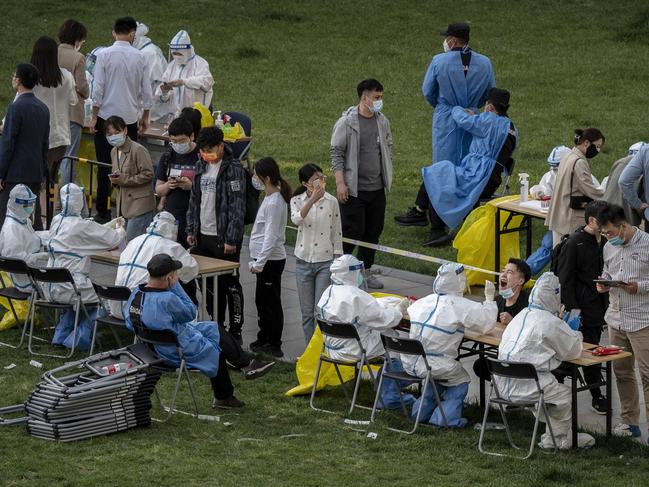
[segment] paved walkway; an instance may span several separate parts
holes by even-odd
[[[292,253],[292,249],[287,247],[288,256],[282,282],[282,298],[285,322],[283,337],[283,349],[286,361],[294,361],[304,352],[305,342],[301,324],[301,315],[296,288],[295,269],[295,259]],[[385,284],[384,292],[408,296],[424,296],[432,292],[432,277],[391,268],[376,266],[380,273],[377,277]],[[256,277],[248,271],[247,263],[249,259],[248,247],[244,246],[241,255],[241,281],[245,295],[243,339],[245,348],[256,339],[257,328],[257,316],[254,299]],[[603,433],[605,429],[605,416],[596,415],[590,408],[590,394],[586,391],[579,394],[580,427]],[[93,277],[99,282],[113,283],[116,269],[100,265],[93,265]],[[619,422],[620,407],[615,386],[613,386],[613,425]],[[477,402],[479,395],[479,383],[476,378],[471,384],[467,400]],[[471,364],[475,358],[462,359],[466,369],[473,376]],[[641,425],[644,439],[647,433],[647,423],[645,418]],[[482,299],[482,288],[478,288],[476,299]],[[641,410],[644,410],[644,400],[641,393]]]

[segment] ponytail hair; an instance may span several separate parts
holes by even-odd
[[[301,167],[298,173],[298,176],[300,183],[307,183],[311,178],[315,174],[319,172],[321,173],[323,172],[321,168],[315,164],[309,163]],[[306,191],[306,187],[302,184],[294,191],[293,196],[298,196]]]
[[[271,157],[266,157],[259,160],[255,163],[254,170],[258,177],[270,178],[271,184],[279,187],[281,195],[287,204],[289,203],[292,192],[290,185],[282,178],[280,172],[277,162]]]
[[[587,140],[592,143],[600,139],[605,143],[605,138],[602,132],[597,128],[592,127],[585,129],[574,129],[574,141],[575,145],[579,145],[585,141],[583,140]]]

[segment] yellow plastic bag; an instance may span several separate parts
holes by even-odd
[[[323,339],[320,329],[316,327],[315,331],[303,354],[298,359],[296,363],[296,373],[299,385],[286,392],[286,396],[294,396],[310,394],[312,390],[317,366],[322,349]],[[340,382],[333,365],[323,361],[316,390],[318,391],[329,385],[338,386]],[[345,382],[354,379],[354,367],[348,366],[338,366],[342,377]],[[386,297],[403,297],[394,294],[378,293],[371,293],[374,298]],[[375,374],[379,370],[379,366],[372,366],[372,370]]]
[[[215,123],[214,119],[208,108],[199,102],[194,102],[193,108],[198,110],[201,114],[201,127],[203,128],[213,126]]]
[[[457,250],[457,261],[463,264],[488,269],[493,269],[495,264],[495,249],[494,244],[496,203],[517,199],[519,196],[506,196],[488,202],[472,211],[466,219],[454,240],[453,245]],[[520,258],[520,248],[519,231],[500,236],[500,262],[505,264],[510,257]],[[472,285],[483,285],[485,280],[493,280],[494,275],[468,270],[467,275],[467,284]],[[507,226],[514,227],[521,225],[523,216],[514,216]],[[501,230],[510,215],[509,212],[501,211]],[[502,269],[494,269],[498,273]]]
[[[223,129],[224,135],[224,140],[227,142],[235,142],[240,139],[246,136],[245,132],[243,128],[239,122],[236,122],[234,126],[230,126],[230,124],[226,124]]]
[[[0,321],[0,331],[9,329],[16,326],[16,321],[11,309],[9,302],[6,298],[2,297],[0,300],[0,305],[6,310]],[[26,319],[28,307],[28,301],[14,301],[12,303],[20,321],[24,323]],[[0,279],[6,284],[11,283],[11,279],[9,275],[3,272],[0,275]]]

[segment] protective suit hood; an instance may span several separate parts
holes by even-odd
[[[352,255],[346,254],[334,260],[330,267],[331,277],[332,280],[335,284],[359,287],[362,282],[362,277],[361,273],[363,268],[363,263]]]
[[[194,57],[195,53],[188,33],[184,30],[180,30],[172,39],[169,44],[169,58],[175,60],[180,64],[185,64]],[[184,53],[182,57],[177,58],[172,55],[172,52],[179,52]]]
[[[11,190],[8,203],[7,204],[7,214],[18,220],[22,223],[26,223],[30,216],[25,210],[23,205],[26,204],[34,205],[37,197],[26,185],[18,184]]]
[[[62,215],[67,216],[80,216],[82,210],[84,205],[84,198],[83,191],[80,187],[73,183],[69,183],[62,187],[60,191],[60,200],[62,203]]]
[[[137,22],[137,27],[133,44],[133,48],[134,47],[139,50],[141,49],[151,42],[150,38],[146,36],[148,34],[149,30],[148,26],[143,23]]]
[[[541,309],[549,312],[556,316],[559,314],[561,306],[560,282],[558,277],[551,272],[545,272],[536,282],[531,292],[529,299],[529,307],[533,309]]]
[[[157,214],[147,229],[146,233],[160,236],[173,241],[177,240],[178,226],[175,218],[170,212],[164,211]]]
[[[437,275],[433,283],[433,292],[442,295],[453,295],[462,296],[466,287],[466,275],[464,271],[464,267],[460,264],[454,263],[446,263],[438,268]]]
[[[553,148],[548,157],[547,161],[550,166],[558,166],[563,157],[572,150],[564,145],[560,145]]]
[[[646,143],[641,141],[639,141],[630,146],[628,152],[628,156],[635,156]]]

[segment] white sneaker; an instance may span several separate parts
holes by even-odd
[[[364,276],[365,283],[368,289],[382,289],[384,288],[384,284],[375,277],[372,275],[370,270],[366,270]]]
[[[578,433],[577,438],[577,444],[578,448],[587,448],[595,445],[595,440],[591,435],[584,433]],[[565,450],[572,448],[572,440],[571,435],[567,436],[555,437],[558,449]],[[551,436],[548,434],[543,434],[541,441],[538,445],[541,449],[553,449],[554,447]]]
[[[613,434],[617,436],[626,437],[641,437],[641,432],[639,426],[635,425],[630,425],[623,423],[619,423],[614,426],[613,430]]]

